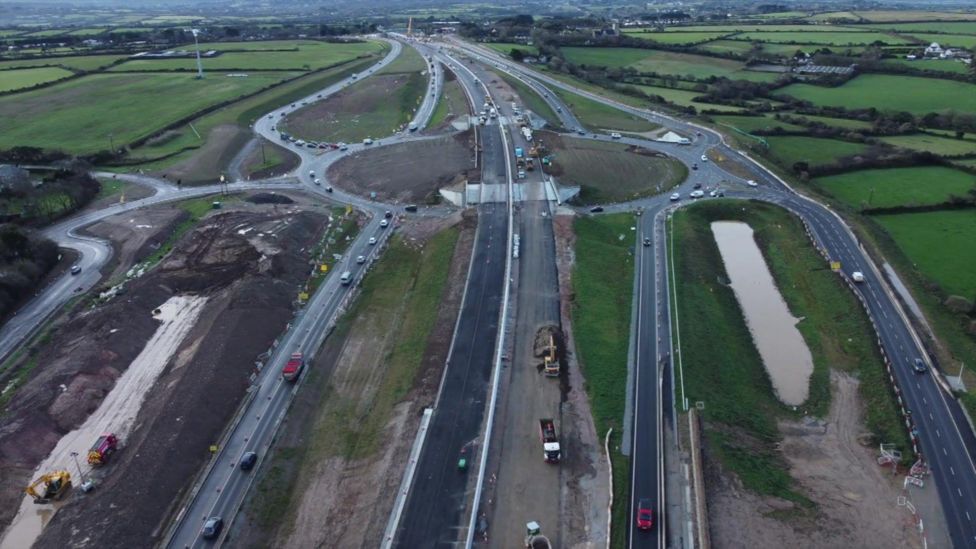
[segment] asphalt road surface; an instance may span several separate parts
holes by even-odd
[[[527,78],[567,90],[696,137],[692,146],[667,145],[639,140],[622,140],[662,150],[690,164],[697,163],[699,167],[682,187],[681,194],[686,197],[692,182],[700,182],[707,187],[729,188],[731,196],[750,197],[780,204],[792,210],[804,220],[830,258],[841,263],[842,271],[849,277],[854,270],[864,273],[866,280],[855,289],[865,301],[870,316],[878,328],[881,345],[893,364],[893,370],[906,406],[910,412],[921,451],[938,489],[953,545],[961,547],[976,546],[976,439],[963,418],[958,402],[947,396],[931,372],[917,375],[911,366],[916,358],[930,362],[910,328],[889,287],[841,219],[820,204],[798,195],[769,172],[723,142],[720,136],[712,131],[671,117],[624,105],[513,64],[488,51],[464,45],[465,50]],[[643,402],[651,402],[661,390],[646,382],[647,370],[654,369],[657,377],[664,373],[650,366],[652,358],[642,350],[636,366],[641,378],[636,385],[635,427],[632,460],[635,476],[646,475],[660,466],[661,455],[651,439],[661,439],[649,420]],[[700,155],[711,148],[748,169],[758,186],[752,189],[742,186],[743,180],[702,159]],[[623,211],[640,205],[646,208],[645,217],[663,206],[666,197],[655,198],[617,206],[607,211]],[[653,546],[661,542],[636,533],[631,513],[629,540],[632,546]],[[646,342],[649,320],[645,308],[654,311],[662,306],[643,302],[642,297],[640,339]],[[631,493],[631,512],[644,492],[655,490],[649,481],[641,480]],[[655,249],[661,245],[655,235]],[[638,273],[643,280],[649,275]],[[655,502],[659,510],[663,502]]]

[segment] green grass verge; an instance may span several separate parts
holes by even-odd
[[[636,237],[631,229],[635,222],[634,217],[628,213],[596,217],[583,217],[576,220],[573,228],[576,234],[575,263],[572,276],[572,286],[575,298],[572,309],[575,342],[597,433],[602,438],[611,427],[615,433],[611,448],[619,448],[626,397],[627,366],[634,273],[633,249]],[[623,547],[626,543],[629,484],[629,460],[617,451],[611,451],[614,470],[614,505],[612,513],[611,546]]]
[[[799,136],[770,136],[764,138],[769,144],[769,149],[765,154],[782,167],[788,170],[797,162],[808,162],[811,166],[829,164],[842,157],[863,153],[868,147],[862,144],[829,139]]]
[[[961,171],[939,166],[927,166],[889,169],[860,170],[816,179],[812,182],[853,209],[904,206],[916,206],[937,204],[946,202],[951,195],[965,197],[969,191],[976,189],[976,176]]]
[[[782,497],[809,508],[811,503],[792,480],[775,444],[781,439],[775,420],[794,414],[777,400],[733,291],[721,281],[728,278],[709,226],[713,220],[737,220],[749,223],[780,290],[793,315],[804,319],[798,326],[815,360],[807,400],[796,413],[824,416],[830,406],[829,367],[855,374],[861,381],[859,389],[865,405],[867,426],[878,440],[895,443],[908,455],[909,444],[892,397],[867,318],[856,299],[826,267],[824,260],[814,250],[797,219],[783,209],[767,204],[732,201],[711,201],[678,211],[673,220],[675,277],[677,287],[673,288],[681,329],[684,377],[689,401],[704,401],[705,436],[723,464],[740,477],[746,487],[761,494]],[[708,340],[708,345],[688,343]]]
[[[551,128],[560,128],[561,124],[556,113],[540,95],[521,81],[506,73],[501,72],[499,76],[515,90],[524,106],[533,113],[546,121],[547,125]]]
[[[453,73],[448,73],[452,76],[445,79],[438,102],[429,122],[428,127],[435,128],[443,123],[450,117],[464,117],[470,113],[470,106],[464,91],[461,86],[453,76]]]
[[[555,93],[561,98],[583,124],[594,129],[616,130],[630,132],[645,132],[655,130],[661,126],[644,119],[624,112],[616,108],[558,88],[553,88]]]

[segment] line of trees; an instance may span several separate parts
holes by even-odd
[[[22,227],[9,223],[0,225],[0,317],[5,317],[20,303],[32,295],[36,286],[51,269],[57,264],[59,257],[58,247],[55,243]]]

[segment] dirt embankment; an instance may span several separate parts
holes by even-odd
[[[127,284],[126,293],[102,305],[78,311],[53,330],[49,342],[30,351],[38,365],[32,377],[16,395],[0,420],[0,505],[5,523],[15,512],[35,466],[49,453],[61,435],[79,425],[98,405],[159,326],[151,312],[174,294],[207,295],[208,305],[156,383],[136,418],[134,431],[108,466],[98,471],[99,489],[90,494],[72,493],[40,537],[36,547],[146,546],[159,536],[168,508],[207,459],[209,446],[214,443],[243,396],[257,356],[266,350],[291,318],[295,289],[309,271],[304,253],[315,241],[324,226],[324,216],[296,207],[280,208],[271,205],[213,214],[183,238],[170,255],[152,272]],[[122,217],[140,214],[129,213],[113,220],[118,237],[125,233],[118,228],[127,224]]]
[[[858,443],[866,432],[856,378],[834,371],[832,375],[833,400],[827,420],[782,421],[779,426],[783,436],[781,450],[790,467],[790,473],[805,493],[816,505],[815,511],[798,510],[791,502],[773,497],[763,497],[744,489],[739,481],[723,471],[716,459],[710,458],[707,446],[704,454],[705,480],[711,540],[714,547],[789,547],[800,548],[839,547],[872,547],[905,548],[921,547],[921,542],[909,511],[897,505],[896,500],[902,493],[900,485],[901,477],[892,477],[889,469],[882,469],[875,461],[876,451]]]
[[[471,178],[479,177],[479,171],[475,169],[475,158],[473,150],[473,132],[467,131],[451,136],[446,136],[434,139],[404,143],[363,151],[349,156],[332,165],[328,173],[329,179],[344,190],[366,196],[374,191],[382,201],[407,203],[432,203],[438,201],[438,190]]]
[[[360,315],[342,322],[317,358],[280,435],[258,487],[246,503],[247,521],[229,535],[243,547],[379,547],[420,421],[422,410],[433,403],[439,386],[463,292],[474,236],[475,217],[467,215],[460,220],[460,231],[449,266],[447,282],[415,376],[403,381],[412,385],[407,395],[393,406],[388,420],[371,440],[379,441],[369,455],[355,457],[321,448],[324,443],[333,448],[351,444],[350,433],[358,427],[345,424],[357,417],[359,403],[375,403],[386,376],[397,375],[388,370],[386,361],[393,349],[386,329],[375,325],[387,326],[388,320],[376,321],[376,315],[393,316],[392,323],[402,322],[404,311],[371,300],[361,305]],[[401,227],[404,238],[419,251],[433,235],[453,221],[423,219],[416,227],[412,220]],[[372,444],[359,438],[354,444]]]

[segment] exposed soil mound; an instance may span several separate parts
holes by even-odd
[[[268,193],[257,193],[244,199],[248,202],[256,204],[291,204],[295,202],[288,196],[272,192]]]

